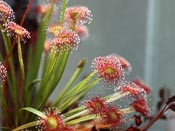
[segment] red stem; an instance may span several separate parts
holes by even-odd
[[[27,15],[29,11],[33,0],[30,0],[24,14],[21,21],[20,26],[22,26]]]
[[[141,129],[141,131],[145,131],[151,127],[161,116],[162,118],[162,116],[165,112],[167,109],[167,105],[165,105],[153,119],[145,126]]]

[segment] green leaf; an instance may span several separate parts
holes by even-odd
[[[6,52],[9,53],[11,50],[12,49],[11,44],[10,37],[8,36],[6,31],[2,31],[2,26],[0,25],[1,34],[2,34],[3,41],[5,45]]]
[[[17,101],[17,97],[18,93],[16,89],[16,78],[15,73],[14,60],[12,55],[10,55],[8,59],[9,62],[11,75],[7,77],[9,78],[7,78],[8,82],[7,80],[9,86],[10,94],[11,95],[13,99],[12,98],[14,105],[17,107],[18,106]],[[9,36],[8,36],[6,31],[2,31],[2,26],[0,25],[1,32],[3,40],[5,47],[5,49],[7,54],[11,52],[12,50],[11,41]],[[0,55],[1,62],[2,60],[4,63],[4,59],[2,55]]]
[[[46,65],[46,69],[43,75],[40,86],[36,95],[36,98],[34,99],[38,100],[34,102],[36,103],[34,103],[37,108],[40,108],[44,103],[47,98],[48,90],[49,90],[48,86],[52,85],[50,84],[54,69],[58,60],[58,52],[55,52],[55,48],[53,47],[51,51],[51,52],[50,56]]]
[[[52,13],[53,7],[53,2],[50,6],[49,10],[48,11],[44,17],[42,19],[38,29],[38,35],[37,40],[35,44],[36,45],[34,49],[32,49],[32,46],[30,46],[28,62],[28,68],[26,76],[25,87],[26,89],[27,87],[31,82],[32,81],[37,78],[40,63],[43,50],[43,48],[46,36],[46,29],[44,29],[48,26],[50,18]],[[29,97],[26,97],[26,101],[31,101],[27,99],[32,97],[34,89],[32,89],[31,92],[30,92],[27,94]]]
[[[34,94],[34,91],[36,91],[36,88],[34,88],[36,84],[40,82],[42,80],[38,79],[33,80],[29,85],[28,84],[26,91],[27,89],[26,97],[27,99],[25,101],[25,106],[29,106],[31,102],[33,94]]]
[[[48,82],[48,81],[51,77],[53,73],[54,69],[59,58],[57,57],[59,56],[58,51],[57,53],[55,48],[54,46],[51,50],[50,56],[47,62],[46,63],[46,67],[43,75],[42,78],[40,90],[42,90],[43,93],[44,86],[45,87]]]
[[[44,82],[40,84],[42,85],[41,86],[39,90],[36,98],[37,100],[35,104],[37,107],[38,108],[42,108],[49,97],[56,87],[60,80],[62,76],[66,66],[69,55],[69,52],[63,52],[65,53],[59,52],[56,62],[57,63],[51,64],[50,65],[51,68],[48,68],[48,70],[50,73],[46,78],[44,77],[42,81]],[[47,67],[46,68],[47,70]]]
[[[70,51],[70,50],[67,52],[63,53],[59,53],[59,56],[57,61],[56,66],[53,72],[55,73],[52,75],[52,80],[53,78],[52,85],[51,83],[50,88],[51,86],[49,94],[51,94],[51,93],[56,87],[61,79],[67,63],[69,57]]]
[[[47,117],[44,113],[34,108],[30,107],[24,107],[26,108],[22,108],[21,111],[24,110],[28,111],[44,119]]]
[[[29,65],[28,68],[27,76],[26,81],[26,85],[28,85],[31,81],[37,77],[37,75],[40,63],[43,50],[43,46],[45,41],[46,35],[46,31],[48,30],[44,29],[48,26],[50,18],[52,13],[53,7],[53,3],[52,3],[47,13],[43,18],[39,26],[38,31],[38,35],[35,48],[34,51],[34,55],[30,55],[29,61],[28,64]]]

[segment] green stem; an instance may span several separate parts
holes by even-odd
[[[67,0],[63,0],[62,3],[62,8],[61,15],[60,24],[63,25],[65,16],[65,12],[67,4]]]
[[[119,99],[128,95],[130,93],[128,92],[117,92],[113,94],[105,97],[103,98],[105,99],[107,103],[113,102]]]
[[[92,73],[86,78],[80,82],[71,89],[69,91],[65,92],[65,94],[61,97],[58,96],[55,101],[54,104],[55,105],[57,105],[60,101],[64,101],[65,99],[71,95],[72,96],[79,93],[80,91],[84,90],[85,84],[89,82],[91,79],[96,73],[97,72],[94,72]]]
[[[80,106],[69,111],[64,114],[65,117],[71,116],[71,115],[81,111],[85,109],[87,107],[83,105],[84,106]]]
[[[21,46],[20,39],[20,35],[18,35],[18,43],[17,41],[18,45],[18,56],[20,67],[21,75],[23,82],[25,78],[24,66],[22,54]]]
[[[136,112],[134,108],[132,107],[126,107],[128,108],[121,109],[120,112],[124,115],[125,114],[129,114],[135,112]]]
[[[75,93],[68,97],[66,101],[60,103],[64,103],[59,105],[58,104],[58,109],[60,109],[60,111],[64,111],[66,109],[71,105],[76,102],[88,92],[92,87],[98,83],[98,80],[94,80],[93,82],[89,82],[82,90],[81,89],[79,93]]]
[[[166,112],[168,108],[167,109],[167,105],[164,105],[162,109],[159,111],[157,115],[155,115],[155,116],[149,123],[148,121],[148,125],[147,123],[143,128],[142,126],[141,131],[147,131],[147,129],[149,129],[161,116]]]
[[[75,20],[72,24],[71,29],[74,30],[75,30],[76,26],[76,22]]]
[[[68,117],[68,118],[66,118],[66,121],[70,120],[71,119],[81,115],[87,113],[87,110],[85,106],[82,106],[81,108],[78,109],[80,112],[77,112],[77,110],[73,110],[76,111],[76,112],[74,112],[75,114],[72,113],[73,115]],[[89,87],[92,87],[98,83],[100,79],[96,79],[96,80],[94,80],[93,82],[90,82],[90,84],[86,86],[85,91],[87,87],[87,90],[88,90],[88,87],[90,89]],[[85,95],[86,91],[84,92]],[[60,108],[62,105],[60,105]],[[63,107],[67,105],[64,105]],[[84,109],[81,111],[81,109]],[[72,99],[73,100],[73,98]],[[77,112],[77,113],[76,112]]]
[[[97,114],[91,114],[93,115],[88,115],[74,120],[67,122],[66,124],[70,125],[75,124],[82,122],[88,121],[96,118],[100,116],[95,115]]]
[[[88,113],[88,112],[87,108],[86,110],[84,110],[75,114],[64,119],[65,123],[66,122],[70,120],[80,116]]]

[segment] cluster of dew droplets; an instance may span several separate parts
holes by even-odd
[[[104,120],[106,124],[111,124],[112,126],[113,127],[114,127],[120,124],[122,120],[122,116],[123,116],[122,112],[119,111],[121,110],[120,107],[117,107],[113,105],[109,105],[106,109],[103,116],[102,117]]]
[[[151,112],[149,106],[147,104],[147,99],[146,101],[143,97],[142,99],[139,99],[135,101],[130,104],[135,110],[141,114],[146,117],[149,117],[151,113],[149,112]]]
[[[4,80],[7,75],[7,71],[4,65],[0,62],[0,79],[3,80]]]
[[[46,118],[42,118],[40,117],[38,118],[39,124],[36,126],[37,130],[42,131],[46,130],[44,128],[45,125],[43,125],[48,123],[46,122],[45,124],[45,122],[47,119],[47,117],[52,117],[56,119],[57,117],[59,121],[62,122],[63,117],[64,118],[61,114],[60,116],[60,112],[57,108],[53,107],[51,108],[46,109],[42,112],[45,114]]]
[[[108,100],[106,100],[106,101],[111,109],[111,102],[117,101],[117,105],[121,106],[117,108],[121,114],[122,118],[121,119],[124,123],[128,121],[131,117],[133,117],[133,112],[138,112],[142,115],[145,116],[149,116],[150,110],[149,106],[147,104],[147,95],[150,91],[146,85],[144,85],[140,80],[140,84],[139,82],[129,82],[125,80],[125,72],[128,67],[130,67],[130,64],[124,59],[118,55],[114,54],[106,56],[103,57],[101,56],[94,59],[91,66],[94,72],[97,72],[98,77],[102,80],[103,85],[108,86],[106,87],[114,86],[114,95],[109,96]],[[117,120],[116,123],[112,123],[117,125]],[[136,104],[138,100],[139,104]],[[112,121],[110,122],[115,122],[116,121]],[[127,116],[127,115],[131,115],[131,116]],[[108,120],[110,121],[110,117]]]
[[[103,114],[103,112],[108,105],[106,101],[105,103],[105,101],[101,96],[101,95],[96,93],[92,93],[88,95],[88,100],[84,101],[85,104],[87,109],[88,109],[88,113],[93,114],[97,114],[98,115]]]
[[[119,95],[126,94],[124,95],[123,95],[122,99],[121,99],[116,102],[121,104],[123,103],[126,104],[122,107],[129,107],[130,111],[133,112],[132,110],[136,110],[134,111],[138,112],[144,116],[148,117],[150,113],[150,109],[148,105],[147,104],[147,94],[145,90],[134,83],[132,82],[126,82],[119,86],[120,87],[115,88],[115,92],[121,92],[121,94]]]
[[[5,32],[6,31],[8,36],[13,37],[11,36],[16,37],[19,35],[20,35],[20,40],[24,42],[24,43],[26,42],[26,38],[29,38],[27,39],[31,38],[30,33],[24,28],[23,28],[15,23],[16,22],[13,22],[15,18],[15,16],[14,12],[9,5],[5,2],[4,1],[0,1],[0,24],[1,22],[3,29],[2,27],[2,32]]]
[[[25,43],[26,42],[26,38],[29,39],[31,38],[30,33],[24,28],[20,26],[14,22],[10,22],[6,24],[6,27],[7,35],[11,37],[16,37],[17,39],[18,35],[20,36],[20,40],[24,42]]]
[[[63,28],[64,27],[60,24],[55,23],[53,24],[52,24],[46,29],[47,31],[48,32],[54,36],[57,36],[59,33]]]
[[[84,9],[84,14],[82,18],[83,19],[80,19],[79,23],[82,24],[86,24],[84,23],[90,24],[91,23],[93,19],[92,18],[92,14],[91,10],[90,10],[86,7],[82,7],[81,7],[83,11]]]
[[[115,106],[115,104],[110,102],[111,103],[106,102],[99,94],[95,93],[90,93],[92,94],[88,95],[88,100],[84,100],[84,103],[86,107],[88,110],[88,112],[86,113],[92,114],[96,114],[97,116],[95,120],[98,122],[102,121],[107,124],[111,124],[112,127],[110,128],[112,129],[117,126],[118,128],[118,124],[119,125],[124,121],[125,121],[126,116],[124,112],[122,111],[123,105],[122,107],[119,103],[118,105],[120,106]],[[101,108],[100,108],[96,110],[96,108],[94,105],[95,105],[96,103],[98,108],[98,104],[99,104]]]
[[[128,74],[132,71],[132,67],[128,61],[123,57],[119,55],[114,53],[115,54],[111,54],[118,57],[120,61],[120,65],[121,64],[123,69],[124,69],[126,74]]]
[[[117,92],[117,91],[123,93],[127,93],[128,91],[128,95],[124,96],[130,99],[133,98],[138,98],[136,99],[140,98],[143,98],[146,94],[145,90],[139,87],[139,86],[132,82],[124,81],[126,82],[121,83],[119,86],[114,88],[114,91]]]
[[[83,6],[76,6],[74,7],[70,7],[66,9],[65,17],[67,21],[72,21],[72,18],[71,17],[75,15],[77,15],[77,18],[75,18],[77,23],[80,24],[87,24],[85,23],[90,24],[92,20],[92,14],[91,9],[90,11],[87,7]]]
[[[0,21],[3,22],[7,22],[7,23],[11,21],[14,21],[15,19],[15,17],[14,12],[11,8],[6,2],[2,1],[0,1]],[[5,18],[6,21],[4,21]]]
[[[79,42],[80,44],[80,39],[76,32],[69,29],[64,29],[59,32],[60,33],[56,36],[57,37],[53,39],[51,43],[51,46],[53,46],[53,45],[57,47],[57,51],[67,52],[69,49],[73,50],[77,50],[78,46]]]
[[[81,40],[86,40],[89,36],[89,31],[87,27],[88,26],[86,26],[82,24],[77,24],[75,27],[75,31],[78,35]]]
[[[136,78],[133,80],[131,81],[136,84],[138,87],[143,89],[146,93],[147,94],[149,94],[151,91],[149,87],[148,88],[148,84],[147,86],[140,78]]]
[[[119,58],[113,55],[108,55],[110,56],[101,57],[101,56],[94,59],[92,63],[92,66],[91,67],[93,71],[97,71],[97,75],[100,77],[98,78],[102,78],[102,84],[106,85],[104,86],[110,87],[116,85],[117,85],[125,80],[125,73],[120,63]],[[110,74],[108,74],[105,72],[107,68],[110,68],[114,70],[114,73]]]

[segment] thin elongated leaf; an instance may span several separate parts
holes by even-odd
[[[42,118],[46,118],[46,115],[42,112],[34,108],[30,107],[24,107],[26,108],[22,108],[21,111],[24,110],[28,111]]]
[[[61,79],[67,63],[69,57],[69,53],[71,52],[69,52],[62,54],[60,53],[58,58],[56,66],[54,70],[54,74],[52,76],[53,82],[51,86],[50,85],[51,88],[49,94],[51,94],[51,93],[56,87]]]
[[[69,81],[68,81],[66,85],[60,93],[57,99],[58,100],[64,96],[64,95],[75,81],[76,80],[83,69],[86,62],[86,59],[82,59],[79,63],[76,70],[75,71]],[[57,103],[55,102],[57,101],[53,102],[52,106],[53,106]]]
[[[12,130],[13,131],[20,131],[26,129],[30,127],[33,127],[39,124],[39,122],[37,121],[33,121],[35,122],[31,122],[20,126]]]
[[[77,101],[89,91],[94,85],[98,83],[98,80],[94,80],[94,81],[88,83],[90,84],[85,85],[85,88],[81,90],[79,91],[81,92],[77,92],[73,94],[70,95],[72,96],[68,96],[68,97],[63,100],[65,101],[61,101],[59,105],[58,103],[58,109],[60,109],[62,111],[66,109],[66,108],[72,104]]]
[[[76,102],[85,95],[86,91],[85,91],[81,93],[76,96],[77,97],[72,98],[72,100],[70,100],[66,105],[65,103],[65,107],[64,105],[60,110],[61,111],[63,111]]]
[[[92,73],[86,78],[80,82],[71,89],[64,94],[61,98],[58,96],[55,101],[55,103],[54,101],[55,105],[59,103],[61,100],[65,99],[71,95],[72,96],[74,96],[84,90],[87,86],[86,84],[89,82],[96,73],[97,72],[94,72]]]
[[[55,67],[58,60],[58,52],[55,52],[55,49],[52,49],[51,52],[50,56],[46,65],[46,68],[43,75],[40,88],[40,92],[42,89],[42,93],[43,91],[46,86],[48,82],[47,82],[51,77],[53,73]]]
[[[38,107],[36,108],[40,108],[43,107],[46,101],[50,96],[52,92],[53,92],[60,80],[62,76],[68,59],[69,53],[66,53],[62,54],[61,51],[58,55],[55,65],[51,65],[51,66],[55,66],[49,70],[51,70],[51,73],[47,79],[43,80],[45,84],[40,83],[42,84],[38,92],[37,99],[36,103],[34,104]],[[39,99],[41,100],[38,101],[38,99]]]
[[[2,31],[2,26],[0,26],[2,36],[5,46],[6,51],[8,54],[10,50],[11,51],[12,46],[11,48],[11,42],[9,37],[5,31]]]
[[[10,91],[10,95],[14,98],[12,99],[15,106],[17,105],[17,91],[15,87],[16,87],[16,78],[15,73],[14,60],[11,54],[8,59],[10,67],[11,75],[7,77],[9,78],[6,78],[9,80],[7,81],[9,86]],[[2,36],[5,47],[6,52],[7,54],[11,52],[9,51],[12,51],[11,41],[9,36],[8,36],[6,31],[2,31],[2,26],[0,26]],[[1,61],[3,61],[4,63],[5,58],[4,60],[3,56],[0,55],[0,57]]]
[[[28,85],[31,81],[37,77],[38,70],[40,63],[41,58],[43,50],[43,46],[45,41],[46,35],[46,29],[44,29],[48,26],[50,18],[52,13],[53,7],[53,3],[52,3],[47,13],[43,18],[39,26],[38,33],[38,35],[35,50],[34,48],[35,52],[34,50],[34,55],[30,55],[29,62],[28,61],[29,65],[28,68],[26,84]]]
[[[33,95],[35,90],[37,89],[33,87],[37,87],[35,85],[39,83],[40,83],[41,80],[40,79],[36,79],[34,80],[28,85],[26,91],[27,89],[27,94],[31,94],[29,95],[27,95],[27,99],[25,101],[25,106],[29,106],[31,102],[32,98]]]
[[[28,70],[26,71],[28,71],[26,75],[25,88],[28,88],[27,87],[31,82],[32,81],[37,78],[38,70],[39,72],[39,67],[40,63],[43,50],[43,46],[45,41],[46,35],[46,29],[44,29],[48,26],[50,18],[52,13],[53,7],[53,3],[52,3],[48,11],[44,17],[43,18],[39,26],[38,31],[38,35],[35,48],[33,53],[32,49],[32,45],[29,51],[28,66]],[[26,93],[26,98],[25,96],[26,101],[31,101],[27,99],[30,99],[33,94],[34,89],[32,89],[30,93]],[[26,90],[28,89],[26,89],[24,89]]]
[[[36,98],[34,98],[38,101],[35,102],[36,107],[39,108],[44,104],[47,94],[47,93],[49,89],[48,90],[48,85],[50,85],[52,74],[53,76],[53,72],[57,61],[58,55],[59,54],[54,52],[56,51],[53,49],[52,49],[49,59],[46,66],[46,69],[43,75],[40,86],[36,95]]]

